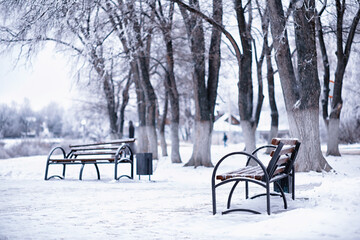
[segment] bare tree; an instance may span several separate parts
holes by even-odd
[[[174,66],[174,55],[172,33],[173,20],[174,10],[174,3],[170,1],[168,8],[168,12],[169,13],[165,14],[165,7],[161,1],[157,1],[157,7],[155,10],[155,16],[163,36],[164,41],[166,50],[166,75],[164,83],[166,90],[166,94],[169,98],[170,103],[171,107],[170,109],[171,115],[171,161],[174,163],[182,163],[179,149],[179,124],[180,118],[179,95],[175,79]],[[151,6],[155,8],[155,5]]]
[[[209,167],[213,166],[211,160],[211,154],[210,149],[213,123],[214,119],[214,111],[216,99],[220,65],[220,54],[221,32],[218,28],[212,26],[212,31],[209,52],[209,64],[208,79],[206,83],[205,78],[205,42],[202,18],[196,13],[188,13],[184,5],[177,1],[186,26],[187,33],[192,56],[193,66],[194,71],[193,76],[193,83],[195,99],[195,128],[193,152],[192,156],[185,166],[205,166]],[[213,0],[213,18],[218,24],[222,23],[222,0]],[[198,0],[189,0],[189,6],[199,11],[200,8]]]
[[[90,71],[95,71],[101,86],[106,105],[107,113],[109,119],[111,134],[113,138],[119,137],[118,105],[116,94],[117,83],[114,81],[111,69],[112,60],[108,54],[106,44],[110,37],[113,31],[112,27],[103,21],[103,13],[97,2],[93,1],[79,2],[66,2],[58,3],[55,1],[48,1],[44,3],[35,0],[30,1],[2,2],[1,5],[6,14],[14,14],[11,18],[7,18],[6,25],[1,27],[1,43],[6,44],[19,45],[28,49],[27,54],[29,56],[33,54],[35,49],[45,42],[55,42],[57,46],[63,49],[69,49],[76,53],[77,57],[80,57],[85,60],[85,64],[90,67]]]
[[[360,2],[354,3],[357,7],[357,10],[352,19],[349,29],[345,30],[344,21],[346,8],[347,8],[351,5],[345,1],[335,0],[336,8],[336,25],[335,29],[336,41],[336,52],[337,62],[335,74],[335,82],[334,84],[332,100],[330,104],[330,115],[328,112],[329,100],[328,100],[330,88],[329,89],[330,73],[330,66],[327,55],[326,46],[323,35],[323,31],[320,17],[322,14],[326,6],[326,0],[322,9],[319,13],[317,19],[317,27],[318,35],[324,68],[324,92],[322,102],[323,118],[327,127],[328,132],[327,149],[327,155],[341,156],[338,145],[339,141],[339,134],[340,116],[343,105],[342,92],[343,81],[346,68],[350,57],[351,49],[356,34],[356,30],[360,19]],[[350,10],[346,12],[350,14]]]
[[[270,143],[273,138],[277,137],[278,133],[279,116],[276,103],[275,96],[274,73],[272,62],[271,52],[272,50],[272,46],[269,46],[269,42],[268,38],[269,34],[269,26],[270,22],[268,5],[266,2],[266,6],[263,12],[261,11],[261,7],[258,0],[256,0],[257,6],[259,13],[261,21],[261,25],[263,37],[263,50],[265,55],[266,63],[267,75],[268,91],[269,101],[271,112],[271,125],[270,132],[268,138],[268,143]],[[267,150],[270,152],[270,149]]]
[[[271,28],[273,39],[274,49],[276,53],[276,60],[280,76],[290,128],[291,135],[299,138],[302,143],[296,167],[297,171],[315,171],[330,170],[331,168],[321,153],[319,134],[319,108],[320,86],[317,70],[315,34],[315,0],[305,1],[295,5],[293,11],[295,30],[295,38],[298,57],[298,72],[299,80],[296,79],[291,57],[286,27],[286,18],[283,10],[282,1],[278,0],[270,0],[269,3]]]

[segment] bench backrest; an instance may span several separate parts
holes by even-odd
[[[129,143],[133,143],[135,140],[135,138],[132,138],[128,139],[123,139],[106,142],[101,142],[85,144],[73,145],[69,145],[70,151],[67,156],[67,158],[77,158],[78,156],[99,155],[108,155],[114,157],[118,149],[123,146],[123,144]],[[124,151],[126,150],[125,148]]]
[[[271,144],[277,146],[270,154],[271,158],[272,157],[268,165],[267,170],[270,179],[279,174],[284,174],[282,173],[289,174],[292,169],[297,155],[299,150],[300,144],[299,140],[293,138],[289,139],[273,138]]]

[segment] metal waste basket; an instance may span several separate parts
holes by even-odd
[[[153,173],[152,158],[152,153],[137,153],[136,156],[136,172],[138,176],[139,174],[139,181],[141,175],[149,175],[149,179],[150,181],[150,177]]]
[[[284,192],[285,193],[292,193],[292,180],[288,175],[288,177],[281,179],[277,181]],[[279,192],[280,192],[280,191],[277,185],[274,182],[274,191]]]

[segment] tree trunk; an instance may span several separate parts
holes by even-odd
[[[195,131],[193,135],[194,137],[194,142],[193,151],[192,155],[190,159],[185,165],[186,166],[193,166],[197,167],[198,166],[213,167],[213,165],[210,160],[211,158],[211,148],[210,150],[212,134],[211,133],[211,125],[210,121],[195,121]]]
[[[93,66],[99,77],[100,82],[102,83],[103,91],[106,101],[107,111],[109,119],[110,131],[110,135],[111,139],[115,139],[119,138],[118,133],[118,118],[117,113],[115,96],[114,89],[114,84],[110,74],[105,70],[105,65],[104,60],[101,56],[102,52],[102,48],[100,46],[99,50],[100,56],[95,49],[91,49],[91,61]]]
[[[320,147],[319,124],[308,124],[311,123],[319,123],[319,108],[309,109],[298,110],[293,112],[288,115],[289,125],[297,127],[289,129],[292,136],[298,136],[301,141],[301,145],[299,153],[297,157],[295,168],[296,170],[301,172],[314,171],[320,172],[324,170],[329,171],[331,170],[331,166],[327,162],[323,156]]]
[[[132,82],[131,77],[131,72],[130,70],[127,82],[125,88],[123,89],[122,96],[122,101],[119,112],[119,136],[121,139],[124,134],[123,133],[124,124],[125,114],[125,109],[129,101],[129,89]]]
[[[238,99],[238,105],[241,122],[244,122],[244,124],[241,123],[242,128],[245,141],[246,152],[251,153],[256,147],[255,138],[255,134],[254,127],[256,130],[256,124],[253,117],[253,96],[252,71],[252,39],[251,34],[252,8],[250,3],[248,6],[248,11],[249,15],[248,22],[246,22],[245,17],[245,11],[242,5],[242,0],[235,0],[235,8],[242,47],[243,53],[239,65]]]
[[[299,81],[296,80],[293,68],[287,34],[285,28],[285,18],[282,5],[281,0],[269,0],[271,28],[274,41],[274,46],[276,54],[276,59],[280,75],[288,117],[291,135],[300,139],[302,144],[297,158],[296,167],[297,171],[319,171],[323,170],[328,171],[332,168],[327,163],[321,152],[319,133],[319,108],[320,86],[317,70],[317,64],[315,38],[315,4],[314,0],[310,0],[294,10],[295,32],[295,39],[298,57],[298,71]]]
[[[179,5],[185,24],[190,44],[190,47],[194,69],[193,79],[195,106],[195,123],[193,153],[189,161],[185,166],[201,166],[212,167],[210,145],[211,147],[212,123],[213,112],[211,112],[213,99],[216,98],[216,91],[218,90],[213,88],[218,85],[218,69],[215,70],[209,67],[209,76],[211,74],[212,78],[208,82],[207,87],[205,81],[205,38],[201,18],[196,14],[192,13],[188,14],[183,6]],[[210,46],[211,51],[217,51],[215,44],[216,45],[221,43],[214,43],[215,39],[219,40],[214,34],[216,35],[213,30]],[[209,57],[215,62],[210,64],[212,66],[217,66],[218,56],[219,52]],[[190,6],[196,9],[199,9],[199,1],[190,1]],[[215,3],[213,1],[213,11],[219,14],[223,11],[216,12]]]
[[[350,27],[348,31],[347,40],[343,39],[344,35],[343,23],[344,19],[345,11],[347,6],[345,1],[336,0],[337,23],[336,27],[337,49],[336,53],[337,59],[337,65],[335,73],[335,79],[333,95],[331,105],[330,120],[329,118],[328,144],[327,155],[340,156],[339,145],[339,132],[340,116],[343,104],[342,97],[342,90],[343,80],[347,64],[350,56],[351,48],[354,38],[358,24],[360,20],[360,4],[358,4],[358,9],[353,19]],[[346,43],[344,48],[343,46],[345,41]]]
[[[323,32],[320,15],[318,14],[317,13],[316,22],[317,34],[319,42],[319,46],[321,51],[322,57],[322,61],[324,69],[323,82],[323,89],[322,102],[321,100],[322,106],[322,114],[323,120],[328,131],[328,124],[329,122],[328,115],[329,94],[330,90],[329,86],[330,80],[330,66],[326,49],[326,46],[325,41],[323,36]]]
[[[243,131],[245,144],[246,149],[245,150],[246,152],[252,152],[255,148],[256,150],[255,139],[255,132],[256,128],[252,127],[253,125],[253,123],[249,121],[242,120],[241,122],[241,126]],[[253,166],[257,165],[253,160],[252,162],[251,160],[250,165]],[[248,148],[252,149],[249,151]]]
[[[270,109],[271,111],[271,123],[270,130],[268,138],[268,143],[270,144],[273,138],[276,138],[278,134],[278,126],[279,122],[278,120],[279,116],[277,108],[275,96],[274,73],[271,54],[272,48],[269,47],[268,39],[269,31],[269,22],[270,24],[269,11],[268,6],[266,6],[266,10],[261,19],[262,23],[262,30],[264,37],[263,36],[264,46],[264,52],[266,61],[267,73],[268,92]],[[269,147],[266,151],[268,153],[272,152]]]
[[[326,155],[339,156],[341,155],[339,150],[338,143],[339,135],[339,131],[340,119],[338,118],[330,118],[328,124],[328,134],[327,147],[327,151]]]
[[[138,132],[137,137],[137,142],[136,140],[137,146],[136,151],[142,153],[144,153],[149,152],[148,145],[149,145],[148,140],[146,128],[146,112],[145,97],[142,89],[139,82],[139,78],[138,69],[137,65],[135,61],[131,61],[131,64],[130,62],[132,68],[134,81],[136,90],[137,102],[137,108],[139,124],[137,131]]]
[[[162,27],[162,31],[166,47],[167,76],[165,80],[165,84],[166,90],[169,96],[170,103],[171,109],[170,108],[171,116],[171,159],[172,163],[181,163],[180,151],[179,142],[180,142],[179,137],[179,128],[180,114],[179,99],[179,95],[176,84],[174,70],[174,66],[173,45],[171,33],[172,27],[173,16],[174,8],[174,3],[170,3],[169,15],[167,24],[164,23]],[[164,18],[163,20],[165,23],[166,21]]]
[[[162,151],[162,156],[168,156],[167,149],[167,147],[165,135],[165,127],[167,115],[168,109],[168,94],[166,91],[165,96],[163,111],[163,116],[162,114],[161,118],[159,113],[159,118],[158,120],[159,124],[158,129],[159,127],[160,146]]]

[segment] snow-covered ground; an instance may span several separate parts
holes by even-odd
[[[185,168],[180,164],[171,164],[169,158],[163,158],[154,162],[154,173],[150,182],[145,175],[141,179],[113,181],[113,165],[100,165],[101,181],[96,180],[96,170],[90,165],[85,167],[83,181],[77,180],[80,166],[71,166],[67,168],[66,180],[55,180],[43,181],[46,156],[39,156],[0,160],[0,239],[111,239],[115,238],[126,239],[288,239],[360,239],[360,155],[344,155],[340,157],[328,157],[327,159],[336,172],[328,173],[297,173],[296,178],[296,200],[294,201],[288,196],[288,209],[283,211],[280,197],[271,199],[273,215],[267,216],[265,208],[265,197],[252,200],[242,200],[242,188],[238,187],[239,194],[234,203],[259,209],[264,213],[260,215],[239,212],[226,215],[212,215],[210,180],[212,168]],[[232,145],[226,148],[222,146],[213,146],[213,161],[215,162],[228,151],[243,149],[240,145]],[[184,163],[190,157],[192,149],[190,145],[182,145],[181,152]],[[226,195],[228,189],[219,190],[219,200],[217,207],[219,211],[225,210],[225,201],[220,195]]]

